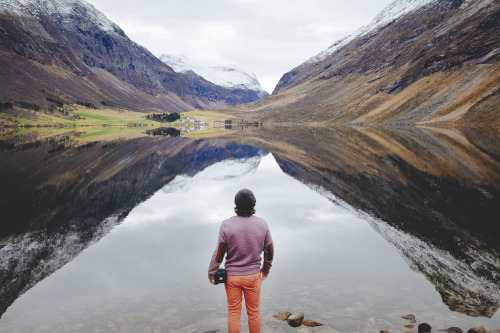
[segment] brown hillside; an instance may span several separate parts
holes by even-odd
[[[326,122],[364,124],[419,124],[423,125],[451,123],[460,125],[465,120],[483,123],[488,126],[499,127],[500,108],[490,103],[488,107],[477,107],[483,100],[496,93],[500,85],[500,1],[480,0],[467,3],[460,1],[438,0],[430,4],[398,18],[389,24],[359,36],[324,59],[316,62],[306,62],[283,76],[271,97],[231,111],[236,115],[243,115],[269,122]],[[482,110],[483,115],[465,116],[474,110]]]
[[[47,98],[69,103],[80,101],[93,104],[99,107],[101,104],[140,110],[154,110],[181,111],[195,108],[202,109],[214,109],[254,101],[260,98],[256,92],[248,89],[225,88],[212,83],[193,73],[177,73],[143,47],[130,40],[120,28],[106,18],[89,3],[77,1],[65,4],[66,10],[58,10],[59,0],[34,0],[17,8],[8,2],[0,3],[0,75],[2,79],[0,93],[0,101],[23,101],[45,105],[49,104]]]

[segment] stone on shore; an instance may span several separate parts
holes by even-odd
[[[313,327],[320,326],[324,326],[324,324],[317,322],[313,320],[305,319],[303,319],[302,324],[304,326]]]
[[[463,333],[463,330],[457,327],[449,327],[449,328],[441,330],[442,331],[444,331],[450,333]]]
[[[401,317],[404,319],[410,320],[410,323],[416,323],[416,320],[414,315],[412,314],[408,314],[404,316]]]
[[[418,333],[427,333],[431,332],[432,327],[428,324],[426,323],[422,323],[418,325]]]
[[[487,330],[482,326],[476,326],[478,327],[474,327],[468,330],[467,333],[487,333]]]
[[[287,320],[290,315],[292,315],[292,313],[288,312],[280,312],[278,313],[273,315],[273,317],[279,320],[283,320],[283,321]]]
[[[292,327],[298,327],[301,325],[304,318],[304,313],[302,312],[298,312],[300,313],[290,315],[287,320],[288,324]]]

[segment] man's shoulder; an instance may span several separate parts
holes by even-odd
[[[236,215],[234,216],[232,216],[222,221],[222,224],[226,224],[232,221],[237,219],[238,216]]]
[[[253,215],[251,218],[253,223],[257,223],[262,225],[268,227],[268,224],[266,220],[257,216]]]

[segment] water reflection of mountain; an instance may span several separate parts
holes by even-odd
[[[129,141],[106,143],[92,143],[78,147],[63,138],[59,142],[54,140],[19,146],[3,145],[0,155],[1,172],[0,177],[0,211],[2,215],[0,229],[0,315],[4,312],[17,297],[47,276],[71,260],[84,249],[98,240],[125,217],[132,208],[146,199],[178,175],[182,174],[193,175],[210,165],[223,160],[262,156],[260,149],[217,140],[197,141],[179,137],[161,139],[145,138]]]
[[[388,224],[374,223],[373,227],[398,248],[409,264],[411,268],[424,274],[440,294],[444,303],[452,310],[462,312],[472,316],[493,316],[500,305],[500,252],[498,216],[500,216],[500,163],[494,152],[485,150],[484,144],[479,148],[460,133],[449,129],[422,129],[414,128],[396,129],[335,127],[331,128],[320,126],[313,127],[279,126],[274,128],[251,132],[241,132],[232,136],[232,140],[258,146],[273,153],[282,170],[306,184],[319,185],[350,205]]]

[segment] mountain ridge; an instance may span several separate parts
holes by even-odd
[[[174,71],[184,73],[191,70],[208,81],[226,88],[232,88],[247,89],[256,91],[260,98],[264,98],[270,95],[262,89],[258,80],[254,73],[245,71],[235,66],[202,66],[198,65],[185,55],[181,55],[161,54],[158,58],[171,67]]]
[[[500,131],[500,110],[493,105],[499,101],[500,71],[500,35],[498,27],[500,8],[498,1],[490,0],[465,1],[461,0],[433,0],[350,40],[341,41],[330,55],[324,54],[315,61],[314,57],[283,75],[270,97],[241,107],[231,108],[228,113],[238,117],[245,115],[254,119],[270,123],[343,123],[363,126],[368,125],[399,126],[407,125],[436,126],[447,124],[458,127],[474,126],[495,131]]]
[[[0,100],[26,100],[47,105],[47,98],[71,102],[82,100],[98,106],[102,104],[134,109],[182,111],[194,108],[205,109],[210,108],[215,109],[259,99],[254,91],[221,87],[191,74],[177,73],[142,46],[129,39],[123,31],[85,0],[74,0],[69,2],[33,0],[1,0],[0,5],[0,73],[4,79],[0,86]]]
[[[379,13],[376,16],[368,25],[360,27],[352,34],[344,37],[336,41],[329,47],[309,59],[304,63],[314,63],[325,59],[338,49],[354,39],[367,33],[383,25],[395,20],[400,16],[424,6],[434,0],[393,0],[390,4]]]

